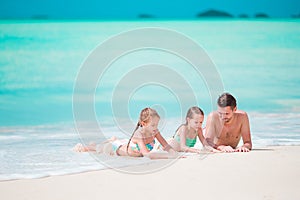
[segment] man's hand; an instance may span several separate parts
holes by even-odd
[[[235,152],[235,150],[230,146],[226,146],[222,145],[217,148],[217,149],[223,152]]]
[[[246,147],[242,146],[237,148],[236,147],[235,152],[249,152],[250,150]]]

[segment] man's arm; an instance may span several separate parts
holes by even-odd
[[[237,148],[236,151],[241,152],[247,152],[251,150],[252,148],[252,143],[250,130],[250,126],[249,119],[247,113],[244,113],[244,115],[242,119],[241,135],[243,140],[243,146]]]

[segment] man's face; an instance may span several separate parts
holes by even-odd
[[[217,111],[221,120],[226,123],[227,123],[232,119],[233,115],[236,110],[236,108],[235,108],[232,110],[230,106],[224,107],[219,107],[218,105],[218,109]]]

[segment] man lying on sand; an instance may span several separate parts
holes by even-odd
[[[249,120],[246,112],[237,110],[236,100],[231,94],[227,93],[223,93],[218,99],[218,107],[217,111],[210,113],[207,120],[206,130],[206,134],[205,134],[207,142],[216,149],[225,152],[248,152],[251,150],[252,146],[250,130]],[[237,147],[241,138],[242,137],[244,145]]]

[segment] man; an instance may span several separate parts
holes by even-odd
[[[223,152],[249,152],[252,148],[252,144],[250,130],[249,120],[246,112],[241,111],[237,110],[236,100],[231,94],[227,93],[223,93],[218,99],[218,107],[217,111],[210,113],[207,120],[206,133],[206,139],[208,143],[216,149]],[[243,139],[243,146],[237,147],[241,138]]]

